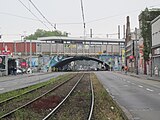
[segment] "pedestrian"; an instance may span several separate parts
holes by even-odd
[[[17,68],[15,67],[14,66],[13,71],[14,75],[17,75]]]
[[[12,65],[10,68],[10,74],[13,75],[14,73],[14,67]]]
[[[124,71],[124,66],[122,66],[122,71]]]
[[[125,73],[126,75],[128,71],[128,66],[126,66],[124,67]]]

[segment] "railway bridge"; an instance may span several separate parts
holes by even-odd
[[[71,63],[72,66],[79,68],[81,68],[81,65],[80,65],[77,67],[74,62],[77,62],[77,64],[83,64],[85,63],[79,62],[84,60],[89,61],[94,61],[101,64],[101,67],[105,67],[106,71],[107,70],[111,67],[114,69],[120,69],[122,64],[124,64],[124,46],[125,40],[123,39],[119,39],[99,38],[80,38],[62,37],[43,37],[37,39],[42,42],[38,43],[37,52],[44,55],[46,54],[50,54],[48,55],[52,56],[52,59],[49,66],[56,67],[60,69],[64,69],[64,66],[67,64]],[[93,67],[94,62],[86,63],[87,65],[88,63],[91,68],[91,66]]]
[[[81,69],[79,70],[88,69],[96,69],[105,67],[106,70],[110,69],[108,68],[112,68],[115,70],[119,70],[124,63],[124,46],[125,40],[123,39],[98,38],[85,38],[63,37],[57,37],[53,36],[55,37],[43,37],[39,38],[36,40],[32,40],[16,41],[8,43],[2,42],[4,43],[0,43],[0,47],[4,48],[8,48],[14,57],[19,59],[20,58],[26,59],[28,65],[34,68],[38,68],[40,70],[46,70],[46,71],[50,68],[57,67],[55,68],[67,70],[68,69]],[[0,68],[0,72],[4,70],[4,68]],[[5,71],[7,71],[8,67],[5,67]],[[21,60],[23,64],[23,62],[25,61]],[[66,64],[68,66],[70,67],[66,67]],[[3,51],[0,52],[3,53]]]

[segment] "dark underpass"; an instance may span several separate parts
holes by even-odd
[[[102,61],[97,58],[85,56],[73,56],[75,57],[70,57],[66,58],[61,61],[60,61],[53,66],[52,67],[52,71],[53,69],[54,68],[59,70],[57,71],[62,71],[67,69],[63,69],[67,67],[66,66],[70,64],[71,62],[80,61],[86,60],[87,61],[93,61],[97,62],[97,63],[102,65],[102,69],[101,70],[103,69],[104,70],[109,70],[110,66],[109,68],[109,65]],[[97,69],[99,70],[101,69]]]

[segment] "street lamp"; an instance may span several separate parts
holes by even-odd
[[[150,75],[152,78],[152,54],[151,53],[149,55],[151,67],[150,65]]]
[[[135,34],[136,46],[136,73],[138,76],[138,49],[137,36],[137,28],[135,28]]]
[[[32,66],[32,62],[31,64],[32,60],[32,40],[30,40],[30,69]]]

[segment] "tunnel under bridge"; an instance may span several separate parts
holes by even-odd
[[[86,60],[87,61],[94,61],[98,63],[99,65],[99,62],[102,66],[104,71],[105,70],[109,70],[110,68],[110,66],[106,63],[105,62],[100,60],[100,59],[92,57],[84,56],[73,56],[75,57],[70,57],[66,58],[61,61],[57,62],[53,67],[52,65],[52,71],[53,69],[54,68],[60,70],[64,70],[63,67],[71,63],[71,62],[78,61]]]

